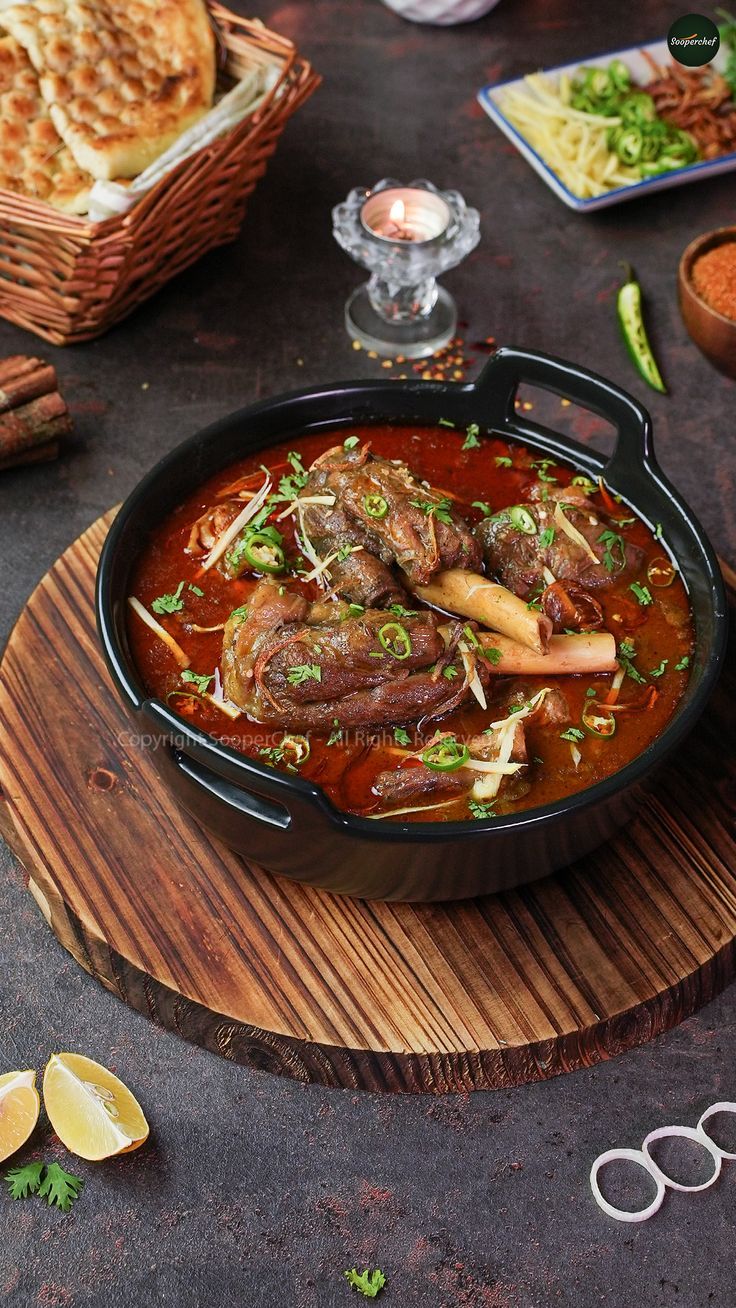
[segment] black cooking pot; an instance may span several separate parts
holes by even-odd
[[[126,500],[111,529],[102,552],[97,579],[97,615],[100,638],[116,689],[148,738],[154,737],[156,764],[184,808],[232,848],[269,870],[325,889],[358,897],[425,901],[467,897],[505,889],[539,878],[583,855],[610,837],[635,811],[644,780],[683,739],[699,717],[719,675],[727,635],[726,595],[714,552],[698,521],[660,471],[653,452],[650,417],[636,400],[607,381],[576,366],[525,351],[502,349],[492,358],[475,384],[409,381],[341,383],[295,393],[240,410],[183,443],[155,466]],[[194,727],[160,700],[148,698],[132,659],[126,633],[126,600],[131,569],[150,531],[178,503],[219,470],[254,450],[318,429],[381,423],[435,425],[440,416],[462,429],[472,422],[547,455],[574,463],[583,473],[604,479],[651,527],[658,522],[677,560],[689,592],[696,623],[697,646],[687,691],[662,735],[619,773],[563,800],[513,815],[463,822],[370,821],[338,810],[317,785],[244,756]],[[521,382],[535,384],[570,399],[610,421],[617,429],[617,443],[611,459],[525,419],[513,406]]]

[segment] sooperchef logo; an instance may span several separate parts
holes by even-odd
[[[690,13],[676,20],[670,27],[667,38],[668,49],[673,58],[682,65],[693,67],[702,66],[713,60],[720,46],[720,37],[718,28],[714,22],[704,15]]]

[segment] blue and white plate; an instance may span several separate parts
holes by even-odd
[[[710,161],[697,162],[657,177],[645,178],[637,182],[614,188],[599,196],[584,199],[577,196],[568,188],[517,128],[506,117],[501,106],[505,93],[511,89],[525,90],[524,78],[499,83],[486,85],[478,94],[480,104],[492,120],[516,147],[536,172],[567,206],[579,212],[590,212],[626,201],[642,195],[678,186],[707,177],[716,176],[736,169],[736,152]],[[573,76],[582,65],[605,67],[614,59],[620,60],[629,68],[634,82],[643,85],[652,79],[651,69],[641,51],[646,51],[659,65],[668,65],[671,60],[666,40],[612,52],[542,71],[553,82],[564,74]],[[721,50],[712,65],[721,72],[726,61]]]

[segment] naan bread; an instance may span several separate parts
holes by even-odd
[[[98,179],[136,176],[211,107],[215,75],[214,37],[203,0],[37,0],[0,9],[0,23],[25,49],[39,77],[40,90],[56,128],[80,166]]]
[[[58,135],[40,93],[37,75],[24,50],[11,36],[0,37],[0,187],[40,200],[69,213],[86,213],[93,179],[79,167],[70,151]]]

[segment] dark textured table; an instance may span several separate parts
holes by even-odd
[[[617,1226],[595,1208],[586,1182],[591,1159],[605,1147],[637,1144],[649,1128],[672,1121],[691,1123],[712,1100],[735,1097],[736,1020],[733,989],[673,1033],[610,1063],[541,1085],[465,1098],[384,1098],[298,1086],[227,1064],[161,1031],[105,993],[59,948],[23,887],[23,872],[6,850],[0,854],[0,1069],[43,1065],[51,1049],[81,1049],[112,1065],[138,1092],[153,1125],[152,1143],[139,1153],[96,1167],[78,1164],[88,1188],[70,1216],[1,1196],[0,1302],[16,1306],[204,1308],[243,1305],[335,1308],[358,1300],[341,1277],[345,1266],[381,1265],[390,1279],[384,1302],[433,1308],[529,1308],[560,1303],[732,1308],[736,1292],[732,1239],[736,1167],[726,1163],[721,1181],[702,1195],[669,1195],[661,1212],[645,1226]],[[466,335],[539,348],[585,363],[639,394],[652,406],[661,463],[698,512],[723,556],[735,559],[733,385],[712,371],[686,338],[676,305],[675,276],[680,250],[699,231],[733,221],[733,175],[583,218],[566,211],[475,106],[474,91],[485,81],[662,36],[675,11],[659,0],[632,12],[622,4],[502,0],[497,10],[473,27],[445,30],[406,25],[376,0],[294,0],[260,7],[263,18],[297,40],[325,76],[324,86],[292,123],[251,207],[238,244],[213,254],[100,342],[64,351],[41,349],[56,365],[75,414],[76,434],[62,462],[0,475],[1,630],[5,637],[32,587],[63,548],[99,514],[126,494],[153,461],[181,438],[234,406],[304,383],[378,372],[376,363],[353,351],[342,330],[343,301],[361,275],[331,240],[330,209],[351,187],[390,174],[458,187],[482,211],[483,243],[448,279],[468,326]],[[666,399],[642,391],[618,339],[613,297],[623,257],[635,263],[647,291],[652,332],[671,389]],[[36,339],[2,324],[0,354],[39,350]],[[46,1153],[66,1158],[52,1141]]]

